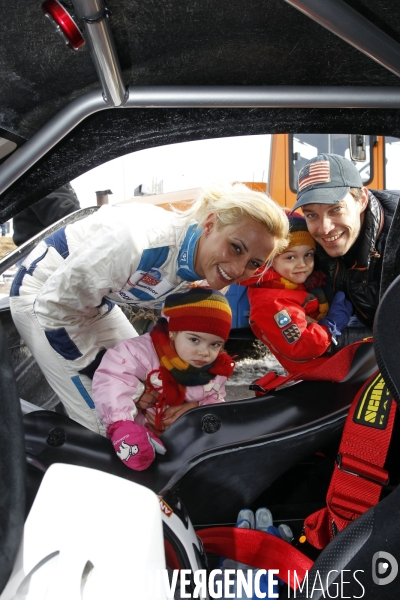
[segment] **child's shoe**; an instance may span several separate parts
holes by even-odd
[[[257,509],[255,516],[255,529],[261,531],[267,532],[268,528],[273,525],[273,520],[272,515],[270,510],[264,507]]]
[[[294,538],[293,533],[290,527],[286,524],[280,524],[278,527],[278,531],[279,531],[283,540],[289,542],[287,543],[292,543],[292,542]]]
[[[110,425],[107,430],[107,434],[111,441],[118,457],[131,469],[140,471],[148,468],[154,460],[156,451],[157,452],[165,455],[166,449],[161,440],[148,430],[132,421],[119,421]]]
[[[235,527],[249,529],[254,529],[255,527],[255,520],[254,513],[250,509],[244,508],[238,514],[236,523]]]

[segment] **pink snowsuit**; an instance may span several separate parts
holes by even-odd
[[[112,423],[123,420],[130,420],[140,425],[145,425],[147,421],[145,415],[137,410],[135,403],[145,390],[145,384],[148,374],[160,368],[160,363],[149,333],[120,342],[113,348],[107,350],[93,378],[93,399],[99,417],[106,429]],[[224,402],[226,377],[217,375],[208,384],[186,387],[186,402],[199,402],[199,406]],[[151,376],[151,382],[156,388],[162,384],[156,373]],[[155,409],[149,409],[154,413]]]

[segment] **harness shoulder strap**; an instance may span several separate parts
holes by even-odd
[[[362,387],[354,398],[347,417],[333,474],[326,498],[327,506],[311,515],[305,520],[304,531],[308,541],[317,548],[323,549],[334,536],[371,507],[378,503],[382,487],[388,483],[388,474],[384,467],[392,433],[397,404],[392,400],[390,392],[380,372],[376,372]]]

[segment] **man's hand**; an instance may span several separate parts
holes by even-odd
[[[351,302],[347,299],[342,291],[340,291],[335,294],[330,307],[326,316],[319,320],[319,324],[327,327],[332,337],[333,342],[337,345],[336,336],[340,336],[342,332],[346,327],[354,310]]]
[[[166,409],[161,417],[161,431],[163,432],[169,429],[169,428],[181,415],[190,410],[199,406],[199,402],[185,402],[178,406],[173,406],[166,408]],[[149,422],[145,425],[151,432],[155,433],[155,416],[152,412],[146,411],[146,418]]]
[[[138,401],[136,403],[136,407],[140,410],[147,410],[147,409],[152,407],[156,404],[159,394],[160,393],[155,390],[148,391],[146,390],[140,397]]]

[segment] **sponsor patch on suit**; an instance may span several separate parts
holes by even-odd
[[[279,328],[282,328],[286,326],[290,323],[291,323],[291,318],[287,310],[284,309],[280,311],[276,313],[275,313],[273,317]]]
[[[291,344],[297,341],[301,337],[301,333],[299,327],[295,324],[293,324],[288,327],[287,328],[282,330],[282,333],[289,344]]]

